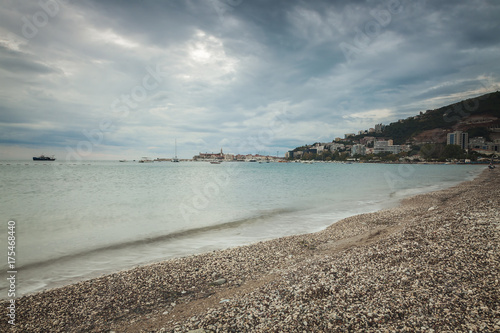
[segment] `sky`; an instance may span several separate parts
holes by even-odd
[[[305,144],[328,142],[347,133],[368,129],[378,123],[386,124],[461,100],[497,90],[500,82],[500,2],[495,0],[441,1],[413,0],[316,0],[144,0],[140,1],[0,0],[0,159],[28,159],[43,153],[64,160],[129,159],[174,157],[176,145],[179,158],[189,158],[201,152],[256,153],[283,156],[286,151]]]

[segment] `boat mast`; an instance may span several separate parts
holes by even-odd
[[[170,161],[175,162],[179,162],[179,160],[177,156],[177,142],[175,138],[175,157]]]

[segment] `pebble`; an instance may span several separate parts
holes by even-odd
[[[221,285],[226,283],[227,281],[226,279],[222,278],[217,280],[216,280],[211,283],[214,285]]]

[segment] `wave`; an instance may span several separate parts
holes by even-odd
[[[416,195],[421,194],[437,191],[449,188],[454,186],[465,181],[469,181],[475,179],[483,170],[478,168],[479,169],[468,170],[466,174],[463,178],[449,177],[444,177],[440,180],[436,182],[428,184],[424,184],[413,187],[404,188],[395,190],[390,193],[389,198],[404,198]]]
[[[32,269],[66,261],[70,261],[74,259],[108,251],[118,250],[157,243],[166,241],[170,239],[180,239],[184,238],[188,239],[202,234],[214,231],[220,231],[237,228],[246,225],[261,222],[282,214],[293,213],[300,209],[286,208],[272,210],[262,211],[251,217],[217,224],[182,230],[160,235],[143,237],[145,238],[126,241],[119,243],[98,247],[57,257],[18,266],[18,269]]]

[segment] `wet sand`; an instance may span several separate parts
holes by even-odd
[[[286,237],[245,246],[152,264],[16,299],[16,326],[9,325],[5,314],[0,324],[0,331],[23,332],[188,332],[316,332],[349,331],[382,332],[390,331],[425,332],[459,331],[486,332],[500,331],[500,251],[500,168],[485,171],[476,179],[448,189],[405,199],[399,207],[368,214],[357,215],[340,221],[318,233]],[[1,301],[6,314],[7,302]]]

